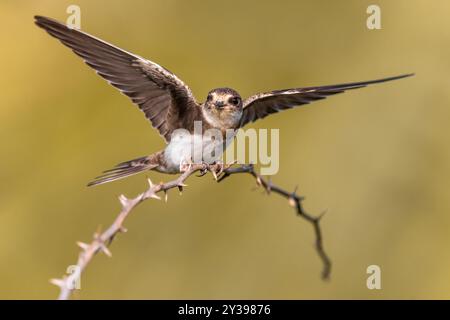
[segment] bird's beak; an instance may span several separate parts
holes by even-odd
[[[218,108],[222,108],[224,106],[224,102],[222,101],[215,101],[214,105]]]

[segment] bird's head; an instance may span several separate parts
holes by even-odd
[[[230,88],[218,88],[212,90],[208,93],[207,98],[203,106],[204,110],[203,111],[206,118],[214,127],[225,127],[229,128],[237,126],[241,117],[243,105],[242,99],[238,92]]]

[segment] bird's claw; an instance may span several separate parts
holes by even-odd
[[[202,170],[201,168],[197,177],[201,177],[205,175],[210,171],[216,181],[217,180],[218,180],[220,176],[224,173],[224,171],[233,165],[234,163],[226,165],[224,163],[220,162],[215,162],[214,164],[202,163]]]
[[[180,172],[186,172],[190,170],[191,170],[193,164],[192,160],[187,161],[183,158],[180,162],[179,169]]]
[[[218,162],[215,164],[216,168],[215,167],[217,176],[219,176],[223,173],[226,168],[225,164],[222,162]]]
[[[211,167],[210,172],[211,170],[212,175],[213,175],[215,180],[217,181],[220,176],[224,171],[226,168],[225,164],[222,162],[215,162]]]
[[[217,180],[219,175],[223,173],[224,167],[225,166],[221,163],[217,162],[213,164],[209,164],[204,162],[202,163],[202,167],[199,172],[198,177],[201,177],[205,175],[209,172],[213,175],[216,180]]]
[[[210,169],[208,164],[204,162],[202,164],[202,168],[200,170],[198,175],[197,176],[197,177],[201,177],[207,174],[207,173]]]

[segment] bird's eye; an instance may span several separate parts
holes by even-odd
[[[208,94],[207,99],[207,101],[210,101],[212,98],[212,94]]]
[[[230,104],[235,106],[239,105],[240,102],[240,98],[238,97],[231,97],[229,100],[229,102]]]

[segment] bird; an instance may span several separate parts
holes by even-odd
[[[120,48],[82,31],[68,26],[51,18],[36,15],[34,23],[69,48],[109,83],[131,99],[140,109],[166,142],[166,148],[151,154],[120,163],[113,168],[105,171],[87,185],[92,186],[102,184],[120,179],[145,171],[152,170],[164,173],[175,174],[185,170],[181,163],[193,160],[185,158],[192,150],[195,132],[195,124],[200,123],[202,132],[211,129],[218,130],[224,137],[224,149],[229,143],[230,138],[225,138],[225,132],[234,132],[248,124],[278,112],[314,102],[345,91],[361,88],[374,84],[410,77],[413,73],[406,74],[374,80],[321,86],[295,88],[258,93],[245,99],[235,90],[227,87],[216,88],[208,92],[205,102],[197,102],[190,88],[172,72],[154,62]],[[213,157],[212,162],[219,160]]]

